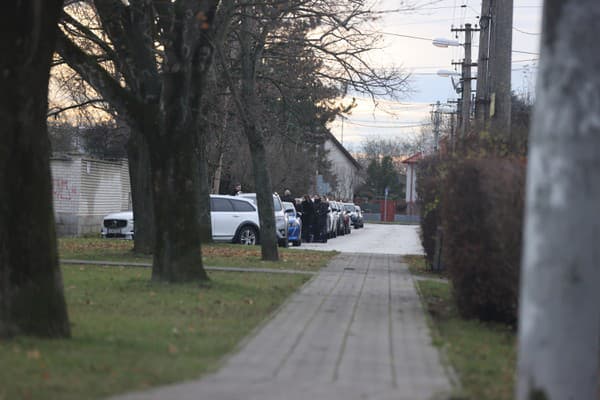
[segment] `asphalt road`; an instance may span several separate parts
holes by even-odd
[[[361,253],[402,255],[417,254],[424,254],[424,253],[419,237],[419,226],[415,225],[395,225],[373,224],[365,223],[364,228],[356,229],[352,229],[351,234],[338,237],[334,239],[329,239],[327,243],[304,243],[296,249],[324,250],[325,251],[335,250],[344,253]]]

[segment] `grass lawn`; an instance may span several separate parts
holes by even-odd
[[[447,278],[447,272],[444,270],[439,272],[431,270],[427,264],[425,257],[422,255],[403,255],[404,262],[408,264],[409,271],[414,275],[423,277],[440,278]]]
[[[464,320],[458,314],[451,297],[450,284],[431,280],[418,281],[419,289],[434,326],[434,343],[444,349],[452,365],[458,374],[461,381],[466,398],[472,400],[508,400],[513,398],[514,379],[516,360],[516,336],[514,331],[508,327],[500,324],[483,323],[475,320]]]
[[[223,356],[234,349],[237,343],[279,306],[293,292],[309,278],[303,275],[250,274],[209,272],[211,283],[201,286],[197,284],[175,285],[151,283],[149,268],[98,267],[69,265],[62,268],[73,338],[69,340],[43,340],[23,337],[0,342],[0,399],[92,399],[162,384],[196,378],[202,374],[215,369]],[[108,243],[111,254],[126,253],[131,243],[122,241],[87,241],[90,256],[102,256]],[[69,257],[80,257],[80,251],[73,241],[61,241],[61,251],[70,250]]]
[[[260,246],[246,246],[231,244],[209,244],[202,247],[204,264],[208,266],[231,267],[246,267],[284,269],[290,269],[306,271],[317,271],[326,265],[327,263],[337,252],[328,252],[304,250],[300,251],[291,249],[280,248],[280,262],[265,262],[261,260]],[[96,238],[60,238],[59,243],[59,251],[61,259],[69,259],[113,261],[151,262],[151,256],[137,255],[132,252],[133,241],[127,240],[104,239]]]

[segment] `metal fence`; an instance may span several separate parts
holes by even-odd
[[[410,224],[420,224],[420,216],[416,215],[412,215],[396,214],[394,218],[395,223],[396,222]],[[382,218],[380,213],[363,213],[363,217],[364,221],[369,222],[380,222]]]

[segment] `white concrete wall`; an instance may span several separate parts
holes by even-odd
[[[131,209],[131,193],[127,160],[107,161],[76,156],[70,156],[70,159],[55,158],[51,160],[51,167],[53,183],[53,198],[57,229],[58,235],[76,235],[99,232],[102,219],[107,213],[129,210]]]
[[[356,166],[346,156],[332,141],[329,140],[324,143],[324,149],[328,151],[327,156],[332,165],[331,166],[332,173],[337,177],[337,185],[332,189],[335,197],[339,199],[353,201],[354,187],[357,183],[358,173]]]
[[[407,203],[414,202],[417,200],[416,185],[416,164],[408,164],[406,174],[406,199],[405,199]]]
[[[130,191],[130,187],[128,178],[124,183],[122,176],[123,169],[126,175],[128,166],[126,161],[107,161],[88,159],[85,158],[81,160],[81,195],[79,201],[79,214],[88,216],[95,215],[103,216],[111,212],[115,212],[127,210],[127,204],[123,205],[123,197],[128,195]]]
[[[81,180],[81,176],[79,172],[81,167],[81,159],[51,159],[51,170],[53,190],[53,200],[55,213],[77,213],[79,201]]]

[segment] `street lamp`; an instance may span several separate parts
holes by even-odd
[[[457,47],[462,45],[456,40],[443,38],[436,38],[432,40],[432,44],[437,47],[445,48],[450,47]]]
[[[441,77],[446,77],[461,76],[461,73],[460,73],[456,71],[442,69],[437,71],[437,75]]]

